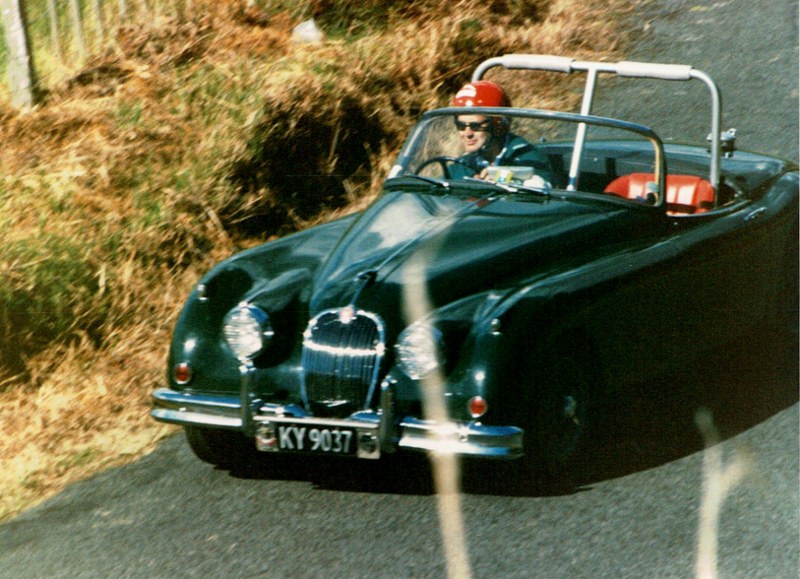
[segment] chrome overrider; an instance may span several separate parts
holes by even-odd
[[[343,419],[320,418],[312,415],[299,405],[266,403],[256,398],[252,387],[254,368],[246,363],[240,367],[241,377],[240,396],[208,395],[177,391],[169,388],[160,388],[153,393],[152,417],[162,422],[241,431],[247,436],[255,438],[256,448],[262,452],[284,452],[276,442],[276,431],[279,424],[308,424],[316,427],[349,428],[356,432],[357,449],[355,454],[358,458],[377,459],[383,454],[404,450],[504,459],[519,458],[523,452],[523,430],[517,427],[484,425],[479,422],[457,422],[437,423],[413,417],[404,417],[395,424],[393,409],[394,383],[385,379],[381,385],[380,407],[376,410],[360,410]]]

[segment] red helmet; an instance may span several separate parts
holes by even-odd
[[[464,85],[456,94],[452,102],[452,106],[468,107],[472,106],[481,107],[510,107],[511,104],[503,89],[497,84],[493,82],[480,80]]]

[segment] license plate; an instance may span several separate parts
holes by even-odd
[[[347,428],[337,427],[318,426],[303,424],[282,423],[277,425],[277,437],[279,450],[284,451],[332,454],[355,454],[357,446],[355,430]]]

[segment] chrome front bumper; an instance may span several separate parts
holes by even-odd
[[[406,417],[399,423],[400,436],[397,446],[402,449],[425,451],[436,453],[499,459],[510,459],[522,457],[523,452],[523,429],[511,426],[488,426],[476,422],[468,423],[437,423],[419,420],[413,417]]]
[[[217,395],[190,394],[166,388],[159,388],[152,395],[153,408],[151,412],[151,417],[158,421],[181,425],[192,425],[234,430],[242,430],[243,424],[240,399],[236,397]]]
[[[377,459],[384,453],[392,453],[400,450],[417,451],[494,459],[513,459],[523,455],[523,429],[511,426],[490,426],[475,422],[459,422],[437,423],[407,416],[395,422],[392,412],[392,393],[390,387],[384,386],[381,397],[381,409],[377,411],[360,411],[342,419],[321,418],[310,415],[301,406],[272,404],[235,396],[189,394],[165,388],[157,389],[152,396],[154,407],[150,414],[156,420],[173,424],[237,430],[255,438],[256,447],[263,452],[284,452],[276,444],[276,430],[279,425],[288,423],[333,429],[340,428],[353,430],[356,434],[358,458]],[[243,412],[243,399],[248,401]]]

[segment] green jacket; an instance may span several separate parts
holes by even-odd
[[[508,165],[513,166],[530,166],[534,168],[534,172],[548,182],[552,182],[552,173],[548,158],[533,145],[523,138],[510,132],[505,135],[503,150],[492,160],[486,159],[479,151],[467,154],[459,158],[459,163],[453,164],[450,168],[451,178],[455,179],[474,176],[485,168],[491,165],[498,166]]]

